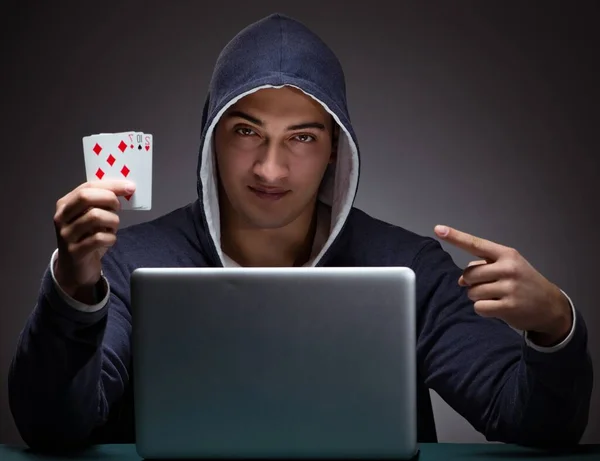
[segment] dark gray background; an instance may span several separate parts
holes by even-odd
[[[350,111],[364,157],[357,205],[373,215],[425,235],[433,235],[433,225],[443,223],[516,248],[539,270],[569,293],[588,322],[589,344],[597,371],[600,367],[600,308],[598,300],[599,247],[594,223],[600,197],[596,186],[600,163],[598,155],[599,90],[597,2],[411,2],[370,2],[298,1],[247,2],[155,1],[85,2],[64,0],[59,2],[11,1],[3,10],[2,75],[3,142],[2,147],[2,287],[0,361],[0,442],[20,442],[7,405],[6,374],[18,334],[35,303],[41,277],[55,246],[52,218],[56,200],[85,179],[81,136],[101,132],[139,130],[155,134],[154,204],[153,211],[122,213],[123,226],[155,217],[194,200],[196,162],[202,106],[215,59],[223,46],[244,26],[274,11],[288,13],[305,22],[333,48],[345,68]],[[481,441],[485,440],[434,394],[435,413],[441,441]],[[600,393],[596,388],[585,442],[600,443]],[[444,245],[462,266],[472,259],[469,255]]]

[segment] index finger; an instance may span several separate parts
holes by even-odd
[[[439,225],[435,227],[436,234],[448,242],[466,251],[475,256],[485,259],[498,260],[507,248],[504,246],[496,243],[447,226],[441,226]]]
[[[92,208],[100,208],[111,211],[118,211],[120,204],[115,194],[110,190],[103,188],[94,188],[90,187],[72,191],[58,207],[55,216],[55,221],[61,223],[62,225],[71,223]]]
[[[116,211],[121,207],[116,196],[131,194],[135,189],[135,184],[130,181],[114,179],[107,179],[98,181],[88,181],[75,188],[59,201],[57,205],[57,213],[54,217],[65,223],[70,223],[80,215],[90,208],[95,207]]]

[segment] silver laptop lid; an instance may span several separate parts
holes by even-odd
[[[415,275],[409,267],[372,268],[148,268],[135,270],[131,280],[136,437],[139,455],[150,458],[233,457],[411,457],[416,451],[416,354]]]

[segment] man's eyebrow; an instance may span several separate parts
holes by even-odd
[[[319,122],[311,122],[307,123],[304,123],[287,127],[288,130],[298,130],[311,128],[315,128],[320,130],[325,131],[326,128],[324,124]]]
[[[227,113],[227,117],[238,117],[246,120],[254,124],[263,127],[265,123],[259,119],[248,114],[242,111],[235,110]],[[287,127],[287,131],[313,128],[318,129],[323,131],[327,130],[324,124],[319,122],[308,122],[294,125]]]
[[[260,126],[264,126],[264,122],[243,112],[238,110],[235,110],[228,113],[227,112],[227,117],[234,118],[232,117],[237,117],[242,118],[256,125]]]

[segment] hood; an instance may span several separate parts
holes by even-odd
[[[328,238],[317,255],[308,265],[317,266],[335,242],[345,223],[353,205],[358,185],[359,169],[359,150],[357,140],[351,125],[347,107],[345,79],[341,65],[334,53],[318,36],[297,20],[281,14],[272,14],[244,28],[222,50],[215,65],[203,111],[201,140],[197,173],[197,187],[205,229],[210,233],[211,250],[223,266],[224,257],[221,248],[217,178],[213,147],[213,134],[217,123],[224,112],[234,103],[248,94],[263,88],[289,86],[295,87],[316,100],[332,115],[340,128],[337,158],[327,171],[321,185],[319,200],[331,207],[331,219]]]

